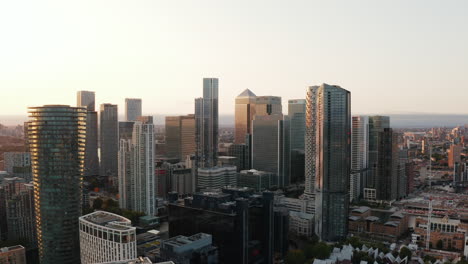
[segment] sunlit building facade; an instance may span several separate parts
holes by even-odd
[[[255,110],[256,96],[253,92],[247,89],[240,94],[235,98],[235,135],[234,144],[241,144],[246,143],[246,134],[250,134],[253,132],[251,127],[253,118],[255,114]]]
[[[324,241],[335,241],[347,237],[349,197],[349,182],[351,163],[351,115],[350,92],[338,86],[323,84],[322,85],[309,87],[307,95],[307,100],[305,156],[306,164],[306,179],[305,194],[313,197],[315,201],[315,233]]]
[[[178,158],[180,160],[184,160],[188,155],[195,154],[195,115],[187,115],[185,116],[170,116],[166,117],[165,123],[166,141],[166,157]]]
[[[36,226],[40,263],[67,263],[74,264],[80,262],[79,246],[78,219],[81,215],[82,188],[85,150],[86,124],[86,110],[82,108],[77,108],[64,105],[49,105],[42,107],[29,107],[29,128],[28,133],[31,155],[34,186],[34,191]]]

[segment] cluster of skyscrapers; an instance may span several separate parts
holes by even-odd
[[[79,263],[79,236],[82,240],[81,259],[89,263],[100,260],[100,246],[119,242],[121,258],[134,258],[135,231],[127,220],[111,214],[97,213],[81,218],[83,177],[100,175],[109,178],[108,184],[117,188],[120,207],[153,216],[157,214],[157,197],[168,198],[172,212],[169,216],[171,235],[190,236],[200,232],[213,233],[214,243],[225,243],[219,238],[231,232],[242,247],[230,251],[220,250],[220,256],[239,258],[240,263],[246,263],[249,246],[269,253],[261,257],[270,262],[272,252],[285,252],[283,233],[292,225],[306,235],[316,234],[324,241],[337,241],[347,236],[349,203],[356,199],[381,200],[393,200],[406,195],[404,180],[405,157],[398,149],[398,138],[391,128],[389,118],[384,116],[351,116],[351,93],[339,86],[326,84],[308,87],[305,99],[288,100],[288,115],[283,114],[282,99],[277,96],[258,96],[247,89],[235,98],[235,128],[234,141],[228,148],[228,156],[219,156],[219,81],[215,78],[204,78],[203,83],[203,97],[195,99],[194,112],[187,115],[166,117],[165,143],[166,157],[162,160],[156,157],[155,125],[151,116],[142,116],[141,99],[125,99],[125,121],[119,122],[117,104],[101,104],[99,116],[95,108],[95,93],[87,91],[78,92],[77,107],[54,105],[30,108],[30,120],[27,124],[27,139],[30,154],[26,156],[12,156],[8,158],[16,173],[25,172],[31,166],[34,186],[16,177],[6,184],[8,199],[20,204],[29,203],[19,216],[11,216],[8,225],[29,227],[21,231],[33,244],[37,242],[41,263]],[[211,223],[199,231],[196,226],[203,226],[192,214],[201,210],[214,210],[221,221],[243,223],[227,231],[223,229],[222,223]],[[265,191],[274,187],[284,189],[304,182],[304,192],[298,199],[278,197],[274,193]],[[260,228],[260,225],[249,225],[249,216],[255,222],[266,221],[266,225],[249,236],[249,228]],[[165,189],[164,177],[169,175],[173,188]],[[257,247],[250,244],[254,239],[262,242]],[[97,242],[94,237],[95,231],[101,234]],[[263,192],[262,200],[253,193]],[[211,254],[211,247],[205,247],[207,254]],[[183,196],[185,204],[176,201]],[[13,222],[20,216],[22,223]],[[169,159],[175,159],[178,163],[170,163]]]

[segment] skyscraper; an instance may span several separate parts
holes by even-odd
[[[391,128],[384,128],[382,132],[379,132],[378,139],[378,162],[376,184],[376,189],[377,199],[389,201],[394,200],[398,198],[398,184],[399,178],[398,168],[399,164],[398,147],[398,138]]]
[[[154,132],[154,126],[152,117],[148,117],[139,117],[135,123],[133,128],[132,143],[132,149],[131,183],[132,189],[131,193],[132,205],[132,210],[144,212],[148,215],[155,215],[156,211],[155,200],[156,196],[155,191],[155,155]]]
[[[103,176],[117,176],[118,172],[118,110],[117,105],[109,104],[101,104],[100,115],[100,160],[101,158],[100,175]]]
[[[133,98],[126,98],[125,101],[125,117],[126,121],[136,121],[139,116],[142,116],[142,101],[141,99]]]
[[[364,186],[365,186],[367,177],[368,170],[369,148],[369,118],[366,116],[352,116],[351,149],[351,165],[350,188],[350,201],[357,199],[362,195]]]
[[[77,91],[77,107],[85,107],[87,111],[86,118],[86,139],[84,171],[84,176],[93,175],[98,175],[99,173],[98,141],[98,118],[97,113],[95,110],[95,93],[91,91]]]
[[[95,92],[91,91],[78,91],[77,94],[77,106],[80,107],[85,107],[87,111],[95,111]]]
[[[207,168],[216,166],[217,162],[218,148],[218,78],[203,78],[203,97],[195,99],[195,111],[196,131],[196,135],[195,139],[196,143],[196,166],[202,168]]]
[[[285,156],[284,149],[284,126],[283,115],[279,114],[275,114],[271,115],[256,115],[252,123],[252,127],[253,131],[252,136],[252,159],[251,164],[253,169],[274,173],[275,175],[271,185],[273,186],[282,187],[287,185],[287,176],[284,169]]]
[[[50,105],[42,107],[33,107],[29,108],[30,115],[29,130],[28,129],[33,174],[36,224],[40,263],[67,263],[74,264],[80,262],[78,224],[78,218],[81,214],[82,182],[84,163],[86,127],[86,110],[82,108],[77,108],[61,105]]]
[[[306,176],[305,197],[315,198],[315,233],[323,240],[332,242],[347,236],[347,224],[349,201],[349,189],[351,138],[350,92],[338,86],[323,84],[322,85],[309,87],[307,95],[305,158],[306,162],[305,172]]]
[[[166,154],[168,157],[177,158],[183,161],[188,155],[195,154],[195,115],[187,115],[185,116],[167,116],[165,121],[166,143]]]
[[[390,118],[387,116],[369,116],[369,159],[368,163],[369,169],[367,174],[367,178],[365,188],[366,189],[365,194],[371,191],[370,193],[377,192],[377,185],[379,177],[378,163],[379,159],[379,137],[385,128],[390,128]],[[366,199],[370,198],[365,195],[364,198]]]
[[[132,209],[132,183],[131,179],[132,165],[132,143],[131,139],[120,139],[119,143],[118,162],[118,178],[119,200],[119,204],[120,208]]]
[[[291,182],[294,183],[303,181],[304,177],[304,157],[305,131],[305,123],[306,103],[306,99],[296,99],[288,101],[288,114],[290,121],[289,149],[290,165],[289,163]]]
[[[282,114],[282,108],[281,97],[273,96],[257,96],[255,100],[255,115],[260,115],[264,116],[267,115]]]
[[[235,137],[234,144],[241,144],[245,143],[246,138],[246,134],[252,134],[252,129],[251,127],[255,111],[256,95],[248,89],[246,89],[240,94],[236,97],[235,102]]]

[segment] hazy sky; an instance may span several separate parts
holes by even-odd
[[[193,112],[193,99],[202,95],[202,77],[218,77],[220,81],[220,114],[233,114],[235,96],[248,88],[258,95],[282,95],[284,108],[288,99],[305,97],[306,87],[324,82],[341,86],[352,92],[352,109],[354,113],[398,113],[407,112],[468,113],[468,0],[381,0],[304,1],[284,0],[236,0],[150,1],[136,0],[122,1],[112,0],[68,1],[36,0],[26,1],[0,1],[0,115],[20,115],[26,113],[26,107],[47,104],[75,104],[77,90],[95,90],[98,103],[118,103],[121,111],[125,97],[143,97],[143,112],[147,114],[181,114]]]

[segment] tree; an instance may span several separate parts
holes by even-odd
[[[324,242],[320,242],[316,244],[315,244],[313,248],[313,256],[318,259],[326,259],[330,256],[331,250],[329,246],[325,243]]]
[[[399,254],[401,259],[405,259],[403,258],[408,257],[408,263],[411,259],[412,255],[412,253],[410,249],[406,247],[402,247]]]
[[[441,249],[443,249],[443,241],[442,240],[438,240],[436,244],[436,248],[440,250]]]
[[[291,250],[293,251],[289,251],[287,255],[285,260],[286,264],[304,264],[306,260],[306,258],[304,254],[305,253],[300,250]]]
[[[94,209],[98,210],[102,208],[103,202],[104,201],[100,198],[96,198],[93,203],[93,209]]]
[[[352,237],[350,237],[347,242],[353,246],[355,248],[362,248],[363,243],[362,243],[358,237],[354,236]]]
[[[314,258],[314,244],[308,243],[304,248],[304,250],[303,251],[306,258],[306,259],[310,259]]]

